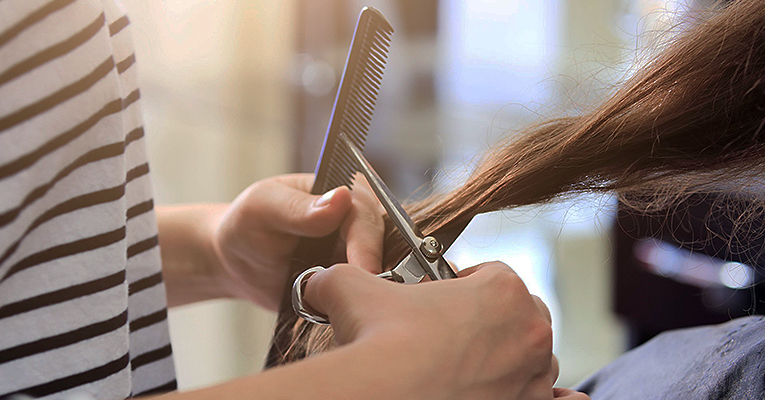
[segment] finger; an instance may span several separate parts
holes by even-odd
[[[246,203],[243,208],[248,220],[255,224],[261,224],[266,230],[298,236],[317,237],[328,235],[339,227],[351,208],[351,196],[349,190],[344,187],[340,187],[320,196],[311,194],[286,183],[287,179],[262,181],[252,185],[247,191],[243,199],[236,199]]]
[[[555,399],[568,400],[590,400],[590,398],[587,394],[569,389],[563,388],[553,388],[553,394]]]
[[[383,242],[385,230],[383,219],[384,210],[363,176],[357,173],[353,193],[353,205],[341,229],[342,238],[346,241],[346,252],[349,263],[356,265],[370,272],[377,273],[382,272],[382,265]]]
[[[551,372],[552,384],[554,385],[557,380],[558,379],[560,370],[559,369],[559,362],[556,356],[554,355],[552,356],[551,367]]]
[[[480,270],[493,269],[498,269],[505,272],[510,272],[516,274],[512,268],[505,264],[501,262],[497,261],[493,261],[489,262],[486,262],[470,267],[464,269],[458,272],[458,277],[465,277],[471,275]]]
[[[305,284],[304,298],[313,309],[323,314],[329,315],[332,320],[334,316],[347,314],[349,310],[360,310],[373,306],[381,305],[375,302],[375,291],[369,287],[388,282],[348,264],[338,264],[325,270],[314,273]]]
[[[386,302],[386,285],[396,285],[348,264],[338,264],[328,269],[318,272],[311,276],[306,284],[304,292],[304,300],[317,312],[327,315],[332,324],[337,342],[341,344],[351,342],[358,336],[365,325],[365,321],[374,320]]]
[[[293,174],[287,174],[274,176],[272,179],[276,181],[299,190],[306,193],[310,193],[315,179],[315,175],[310,173],[295,173]]]
[[[541,298],[535,295],[532,295],[532,299],[542,315],[543,315],[548,322],[552,323],[551,318],[551,314],[548,308]]]

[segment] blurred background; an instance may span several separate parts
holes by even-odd
[[[573,115],[602,99],[632,68],[647,32],[662,31],[672,24],[670,16],[702,5],[697,1],[631,0],[366,0],[122,0],[133,26],[142,81],[142,94],[157,203],[228,202],[253,181],[287,172],[313,172],[358,13],[365,4],[381,9],[395,28],[389,60],[365,153],[400,199],[415,198],[426,190],[446,191],[460,184],[482,152],[502,137],[550,116]],[[501,212],[477,218],[447,255],[463,268],[493,258],[505,261],[521,274],[531,291],[550,305],[555,323],[555,351],[561,363],[560,386],[571,386],[627,349],[635,324],[617,316],[614,291],[616,238],[612,231],[619,207],[612,198],[588,197],[565,200],[552,205]],[[170,319],[180,389],[200,387],[260,370],[276,316],[239,301],[215,301],[171,310]],[[644,252],[663,248],[659,243]]]

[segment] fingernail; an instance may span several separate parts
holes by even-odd
[[[328,192],[327,192],[319,198],[314,202],[314,207],[316,208],[320,208],[328,206],[331,202],[332,198],[334,195],[336,191],[336,189],[334,189]]]

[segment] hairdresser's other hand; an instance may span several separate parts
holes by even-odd
[[[345,187],[340,187],[322,196],[309,194],[314,176],[310,174],[293,174],[274,177],[257,182],[250,186],[235,199],[222,217],[214,235],[214,247],[222,264],[223,276],[234,297],[247,298],[273,311],[277,308],[286,282],[291,257],[300,237],[319,237],[327,235],[340,228],[342,237],[346,240],[346,253],[350,262],[371,272],[380,272],[384,229],[382,217],[384,210],[363,178],[359,179],[352,192]]]
[[[553,399],[553,384],[557,376],[557,365],[552,354],[552,332],[549,313],[543,303],[529,293],[523,282],[513,270],[500,262],[490,262],[469,269],[466,277],[454,280],[405,285],[388,282],[347,264],[338,265],[313,275],[306,285],[305,300],[316,310],[328,315],[334,329],[336,340],[341,344],[376,346],[384,355],[374,361],[383,364],[376,367],[391,385],[405,392],[407,396],[398,397],[392,392],[392,398],[442,399]]]

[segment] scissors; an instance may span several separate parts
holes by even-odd
[[[366,178],[376,196],[383,206],[386,212],[411,249],[410,253],[392,270],[377,274],[378,277],[398,283],[413,284],[419,283],[427,276],[433,281],[457,278],[456,273],[444,258],[443,253],[465,226],[460,227],[454,234],[444,238],[440,241],[432,236],[424,236],[391,192],[387,186],[364,157],[361,151],[344,133],[339,134],[340,143],[345,145],[345,154],[356,162],[360,171]],[[316,266],[306,270],[297,277],[292,288],[292,303],[293,309],[297,315],[310,322],[326,325],[330,324],[328,318],[312,309],[303,300],[303,293],[307,279],[315,273],[326,268],[320,266]]]

